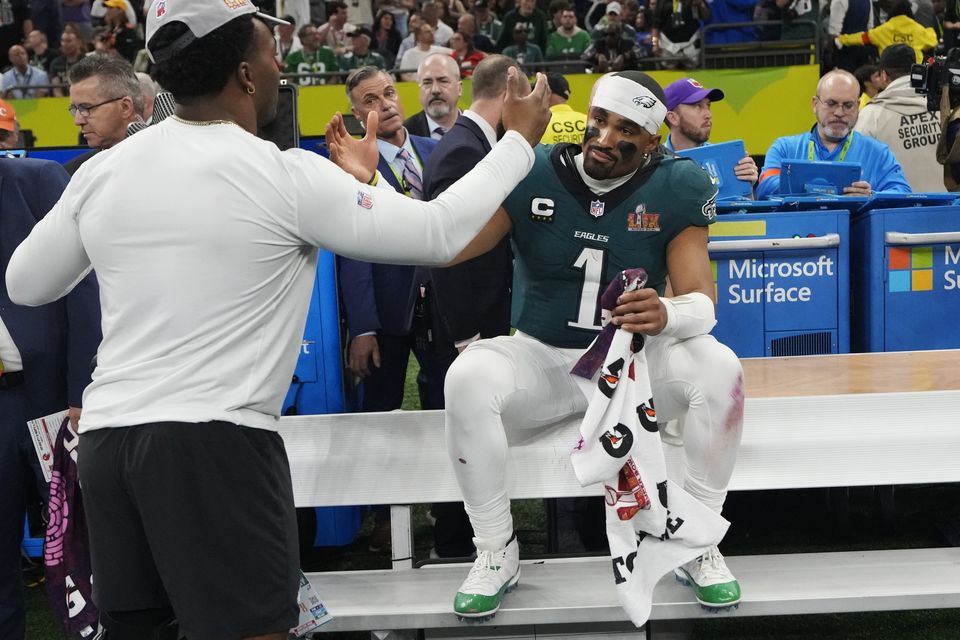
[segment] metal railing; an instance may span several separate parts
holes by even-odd
[[[52,97],[54,89],[63,90],[65,93],[68,89],[67,85],[57,84],[48,84],[40,85],[35,84],[31,85],[16,85],[4,88],[0,93],[4,99],[25,99],[10,95],[16,91],[24,91],[47,90]]]
[[[700,51],[700,67],[711,69],[750,68],[816,64],[820,63],[820,27],[814,20],[795,20],[788,24],[792,26],[803,26],[808,28],[812,36],[808,39],[784,40],[761,40],[731,43],[707,43],[710,34],[735,29],[752,29],[760,27],[783,27],[785,22],[777,20],[714,24],[706,25],[702,30],[702,45]]]
[[[587,73],[589,64],[581,60],[552,60],[519,65],[526,71],[531,74],[537,71],[555,71],[563,73]],[[282,74],[281,77],[296,85],[334,84],[343,83],[350,71],[338,71],[334,72],[327,72]],[[416,73],[418,69],[395,68],[383,70],[390,75],[397,81],[401,81],[403,74]],[[309,80],[309,82],[301,82],[301,80]],[[315,80],[323,82],[313,82]]]

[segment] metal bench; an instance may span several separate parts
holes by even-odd
[[[754,359],[744,360],[747,394],[743,443],[731,490],[744,490],[960,482],[960,350]],[[281,431],[288,447],[297,506],[392,504],[393,570],[315,573],[308,576],[336,619],[322,631],[381,630],[456,630],[461,627],[450,609],[454,592],[467,571],[463,564],[413,569],[409,505],[460,499],[443,443],[442,412],[395,412],[282,418]],[[739,609],[730,615],[745,616],[960,607],[960,548],[727,557],[729,564],[742,583],[744,597]],[[508,597],[492,623],[469,627],[474,635],[533,635],[545,625],[610,624],[621,630],[632,629],[617,602],[608,557],[524,562],[521,586]],[[571,471],[568,454],[577,425],[574,419],[511,446],[509,462],[510,493],[514,499],[601,495],[597,487],[580,487]],[[657,587],[649,629],[656,630],[658,622],[704,616],[690,593],[667,576]],[[682,464],[682,450],[665,446],[669,466],[676,472]]]

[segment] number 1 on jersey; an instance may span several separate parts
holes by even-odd
[[[585,247],[571,266],[576,269],[583,271],[583,282],[580,293],[580,299],[576,320],[568,321],[567,325],[572,328],[594,330],[600,330],[600,310],[599,305],[601,280],[606,269],[606,251],[598,248]]]

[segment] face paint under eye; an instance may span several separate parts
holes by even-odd
[[[628,161],[638,152],[638,146],[632,143],[625,141],[621,141],[617,143],[617,148],[623,160]]]
[[[600,136],[600,132],[599,129],[593,126],[587,126],[584,135],[583,143],[585,144],[592,139]]]

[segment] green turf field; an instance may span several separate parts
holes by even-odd
[[[895,493],[896,508],[892,518],[884,516],[880,507],[881,493],[872,489],[741,492],[729,496],[724,513],[733,524],[721,548],[728,555],[892,548],[934,547],[960,543],[956,532],[960,525],[960,485],[933,485],[899,488]],[[714,618],[690,622],[689,639],[747,640],[960,640],[960,609],[944,610],[753,618]],[[343,547],[304,550],[302,564],[305,571],[390,568],[389,552],[371,553],[365,541],[373,522],[369,515],[355,542]],[[512,508],[524,557],[545,553],[547,540],[543,500],[516,501]],[[64,636],[53,619],[42,586],[27,590],[28,614],[27,640],[62,640]],[[417,560],[428,559],[432,536],[424,505],[414,509],[415,553]],[[415,363],[409,372],[405,408],[417,408]],[[358,633],[324,635],[332,640],[360,640],[370,636]]]

